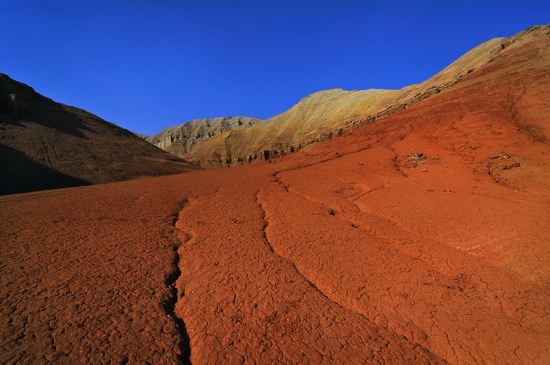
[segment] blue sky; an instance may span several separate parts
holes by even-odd
[[[491,38],[512,35],[532,25],[550,23],[550,1],[364,1],[280,0],[276,1],[202,0],[117,1],[112,0],[0,0],[0,71],[33,87],[36,91],[57,101],[82,108],[132,131],[151,135],[166,127],[198,118],[245,115],[264,119],[285,111],[307,94],[330,88],[359,89],[377,88],[394,89],[426,80],[473,47]]]

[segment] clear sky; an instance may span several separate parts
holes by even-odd
[[[495,37],[512,35],[532,25],[550,23],[550,1],[482,1],[418,0],[414,1],[288,0],[127,0],[0,0],[0,72],[31,86],[40,93],[57,101],[82,108],[132,131],[151,135],[166,127],[199,118],[242,115],[264,119],[285,111],[307,94],[330,88],[359,89],[377,88],[394,89],[426,80],[476,45]]]

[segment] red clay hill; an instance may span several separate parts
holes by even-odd
[[[14,80],[4,74],[0,74],[0,194],[5,194],[118,181],[147,176],[155,176],[185,172],[198,169],[195,166],[150,145],[132,133],[83,110],[58,103],[37,93],[30,87]]]
[[[246,363],[525,364],[550,364],[550,147],[548,143],[550,104],[550,27],[536,27],[504,40],[499,54],[454,85],[418,103],[328,140],[264,163],[93,186],[5,196],[0,198],[0,241],[1,299],[0,362],[5,363],[127,363],[176,364]]]

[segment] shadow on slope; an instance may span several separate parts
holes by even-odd
[[[88,181],[64,174],[46,166],[39,164],[19,151],[0,143],[0,195],[12,194],[51,189],[90,185]]]

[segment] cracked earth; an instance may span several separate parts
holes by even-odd
[[[127,363],[174,364],[281,363],[286,364],[353,363],[550,364],[550,148],[545,137],[550,96],[545,66],[508,74],[491,65],[483,72],[461,81],[461,86],[347,134],[268,163],[118,183],[0,197],[0,271],[1,275],[0,356],[1,363]]]

